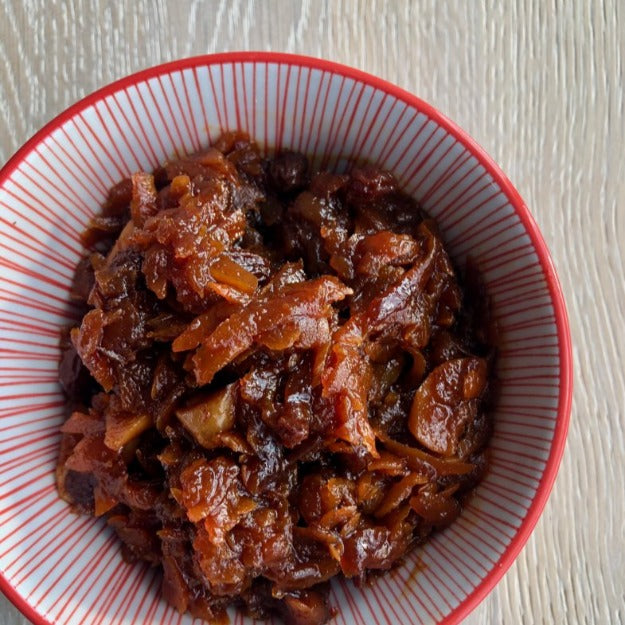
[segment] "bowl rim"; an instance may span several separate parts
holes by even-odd
[[[475,609],[494,588],[520,553],[537,523],[551,492],[563,455],[570,418],[573,390],[573,361],[569,321],[564,297],[551,255],[535,220],[519,193],[501,169],[482,147],[465,131],[433,106],[406,90],[386,80],[364,71],[336,62],[311,56],[279,52],[255,51],[233,51],[194,56],[159,64],[128,75],[96,90],[75,103],[48,122],[25,143],[6,163],[0,170],[0,188],[2,188],[21,162],[48,136],[77,114],[121,89],[158,76],[203,65],[215,65],[227,63],[273,63],[322,70],[367,84],[388,94],[423,112],[456,139],[477,159],[503,191],[524,226],[533,246],[544,274],[553,307],[558,339],[560,371],[559,380],[558,413],[549,455],[534,498],[514,536],[498,560],[480,583],[456,608],[440,621],[437,625],[456,625]],[[53,625],[24,599],[0,571],[0,591],[29,619],[36,625]]]

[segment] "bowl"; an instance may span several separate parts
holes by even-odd
[[[414,195],[438,222],[451,255],[460,266],[469,255],[483,274],[501,336],[497,372],[501,385],[491,446],[491,468],[457,521],[408,556],[403,564],[362,589],[343,581],[333,583],[331,597],[338,625],[457,624],[497,583],[527,540],[551,491],[565,443],[572,394],[570,336],[563,296],[545,243],[522,198],[491,158],[460,128],[418,97],[369,74],[324,60],[276,53],[229,53],[182,60],[143,71],[100,90],[68,109],[34,136],[0,171],[0,588],[34,624],[192,624],[192,617],[180,616],[159,597],[157,570],[123,562],[117,539],[101,520],[74,515],[56,493],[54,474],[64,402],[57,378],[59,330],[77,320],[68,296],[73,272],[83,252],[80,235],[114,183],[138,169],[151,169],[167,158],[196,151],[210,144],[225,129],[246,129],[266,153],[277,146],[311,154],[316,165],[341,170],[361,156],[394,173],[407,193]],[[237,613],[234,623],[252,623]]]

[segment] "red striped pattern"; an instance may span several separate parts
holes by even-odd
[[[300,59],[231,56],[220,59],[199,59],[180,67],[167,67],[113,87],[57,122],[0,175],[0,533],[0,571],[15,598],[33,606],[41,624],[189,625],[194,619],[179,615],[158,598],[159,578],[156,571],[123,563],[115,536],[97,521],[72,515],[56,494],[53,475],[64,403],[56,382],[59,330],[77,319],[68,298],[73,271],[81,255],[80,234],[114,182],[140,168],[152,168],[167,158],[201,149],[215,139],[222,129],[246,129],[268,153],[277,145],[310,153],[316,164],[342,170],[363,157],[394,172],[406,190],[419,198],[441,227],[455,260],[461,265],[469,254],[483,271],[502,338],[498,372],[501,384],[492,449],[492,468],[457,522],[407,558],[404,566],[376,580],[371,588],[357,588],[348,581],[333,584],[331,598],[339,625],[370,625],[454,623],[473,605],[509,553],[528,517],[535,517],[544,497],[546,467],[552,467],[563,437],[556,438],[563,408],[562,381],[568,367],[563,321],[555,307],[553,279],[539,253],[529,219],[519,212],[520,200],[491,168],[483,163],[481,152],[425,105],[395,89],[351,71]],[[233,614],[235,624],[252,622]]]

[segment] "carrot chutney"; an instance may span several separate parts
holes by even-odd
[[[313,171],[305,155],[286,151],[265,159],[246,134],[226,133],[208,151],[169,162],[152,173],[139,172],[115,186],[84,238],[91,253],[77,269],[73,292],[84,309],[80,324],[64,335],[60,377],[68,398],[68,418],[63,426],[57,477],[59,493],[77,512],[105,518],[123,542],[124,557],[162,567],[162,594],[176,609],[210,621],[221,621],[228,606],[237,605],[256,618],[278,613],[290,625],[322,625],[334,614],[328,603],[329,581],[338,574],[364,582],[370,575],[390,568],[437,529],[455,520],[463,500],[484,474],[491,421],[488,409],[494,351],[487,299],[471,267],[460,281],[435,225],[415,200],[403,193],[392,175],[371,165],[354,166],[345,174]]]

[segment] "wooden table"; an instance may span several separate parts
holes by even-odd
[[[19,146],[43,124],[80,97],[121,76],[164,61],[207,52],[243,49],[289,51],[328,58],[375,73],[421,96],[459,123],[491,154],[516,185],[538,221],[554,257],[569,308],[576,365],[576,389],[568,444],[555,488],[540,522],[519,558],[494,591],[465,621],[469,625],[561,623],[625,624],[625,307],[625,3],[621,0],[514,0],[505,2],[364,0],[288,1],[218,0],[109,0],[0,0],[0,163],[4,163]],[[0,625],[23,625],[28,621],[0,596]]]

